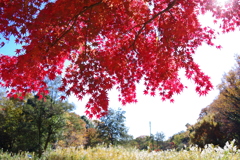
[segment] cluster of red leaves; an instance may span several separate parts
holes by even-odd
[[[215,36],[215,31],[210,28],[203,28],[199,23],[197,16],[211,10],[216,20],[222,20],[221,27],[224,33],[233,30],[240,25],[239,15],[240,9],[238,0],[232,0],[222,9],[212,0],[96,0],[56,0],[55,2],[46,0],[0,0],[0,31],[2,38],[8,41],[10,36],[14,36],[17,43],[23,45],[22,49],[16,51],[17,55],[12,57],[1,55],[0,60],[0,71],[1,85],[12,88],[11,94],[36,91],[40,93],[46,91],[45,77],[52,79],[63,73],[64,62],[68,60],[72,63],[67,67],[62,80],[63,84],[59,89],[68,95],[75,94],[80,101],[85,95],[90,95],[86,113],[91,117],[95,115],[99,117],[105,114],[108,109],[108,91],[116,86],[120,93],[119,98],[123,105],[137,102],[136,95],[136,83],[143,79],[146,88],[143,94],[160,95],[163,100],[169,99],[173,102],[172,96],[181,92],[184,87],[180,80],[178,72],[181,68],[185,69],[187,78],[195,80],[196,86],[196,92],[204,96],[212,87],[208,76],[204,75],[193,60],[192,56],[197,48],[204,43],[214,45],[212,41]],[[4,46],[4,40],[0,44]]]

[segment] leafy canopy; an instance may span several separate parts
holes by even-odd
[[[192,56],[197,48],[204,43],[215,46],[212,41],[217,34],[215,30],[209,27],[202,27],[196,17],[208,11],[212,12],[215,22],[219,22],[222,32],[234,31],[240,24],[239,14],[240,9],[238,0],[229,0],[224,7],[219,5],[216,0],[70,0],[1,0],[0,5],[0,30],[1,36],[0,42],[1,46],[13,36],[16,43],[22,45],[21,49],[16,49],[16,56],[0,55],[0,85],[11,88],[10,97],[20,92],[24,94],[30,92],[47,93],[45,77],[52,79],[64,73],[62,79],[62,85],[59,89],[68,95],[73,94],[80,100],[87,95],[91,96],[86,107],[86,112],[90,117],[94,115],[98,117],[107,113],[108,107],[108,91],[115,86],[119,91],[119,101],[123,104],[137,102],[136,95],[136,83],[143,79],[145,87],[144,94],[149,94],[153,96],[157,94],[164,100],[168,99],[173,102],[172,95],[181,93],[185,86],[181,83],[178,73],[179,69],[185,69],[187,78],[193,79],[196,84],[196,92],[204,96],[213,87],[208,77],[204,74],[193,60]],[[70,64],[64,72],[64,64],[67,60]]]
[[[128,130],[126,126],[125,125],[125,120],[126,118],[124,114],[125,114],[125,111],[122,111],[120,107],[116,110],[109,108],[108,114],[105,114],[107,115],[101,117],[99,122],[98,122],[96,127],[99,133],[99,137],[105,140],[103,141],[109,145],[110,143],[114,145],[118,143],[128,137],[130,136],[127,134]]]

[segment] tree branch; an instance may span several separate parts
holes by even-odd
[[[153,17],[148,20],[144,23],[143,24],[143,25],[140,30],[139,30],[135,36],[134,42],[133,43],[130,47],[135,45],[135,43],[141,33],[146,26],[146,25],[152,21],[160,15],[168,11],[175,5],[177,0],[174,0],[168,4],[168,7],[154,15],[153,16]]]
[[[94,7],[102,3],[102,1],[100,1],[96,3],[86,7],[84,7],[84,9],[73,17],[69,22],[68,25],[68,27],[66,27],[66,30],[62,32],[62,34],[55,40],[51,44],[47,50],[46,52],[48,52],[50,48],[57,44],[69,31],[73,28],[76,23],[78,17],[86,11],[93,8]],[[69,26],[71,22],[73,22],[70,27],[71,28],[67,29]]]

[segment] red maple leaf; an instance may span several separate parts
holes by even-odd
[[[61,96],[60,98],[63,102],[66,98],[65,96]]]
[[[63,84],[59,89],[69,95],[73,94],[81,99],[87,95],[91,96],[93,102],[89,103],[87,107],[89,116],[99,115],[108,108],[108,96],[105,92],[116,87],[122,96],[118,99],[124,104],[136,102],[136,84],[143,80],[146,87],[144,94],[148,94],[149,89],[153,89],[149,94],[154,95],[157,90],[164,101],[168,99],[172,102],[171,98],[175,93],[179,94],[183,89],[180,82],[178,72],[182,68],[186,70],[186,77],[195,81],[197,87],[196,92],[204,96],[212,87],[210,79],[203,74],[193,59],[193,55],[196,49],[204,43],[214,45],[213,40],[217,34],[214,29],[202,26],[197,19],[198,15],[207,12],[211,12],[215,21],[222,22],[220,28],[224,32],[232,31],[240,26],[239,13],[240,9],[238,0],[230,0],[225,9],[221,10],[214,1],[207,0],[203,1],[190,0],[186,1],[175,0],[167,1],[155,0],[149,5],[150,1],[129,0],[90,0],[84,1],[74,0],[70,3],[66,0],[49,1],[45,0],[5,0],[0,3],[2,13],[0,17],[1,24],[0,31],[6,41],[13,35],[18,43],[24,44],[21,49],[16,50],[17,56],[8,56],[0,55],[0,70],[1,86],[16,88],[14,92],[10,94],[31,92],[46,93],[45,77],[52,79],[61,74]],[[71,64],[64,68],[64,64],[67,60]],[[149,6],[154,6],[151,10]],[[1,41],[1,46],[5,45]]]

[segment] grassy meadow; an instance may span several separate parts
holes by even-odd
[[[225,148],[216,147],[212,145],[206,145],[205,148],[201,149],[196,146],[192,146],[186,149],[179,151],[174,150],[160,151],[157,152],[153,151],[152,152],[146,151],[140,151],[136,149],[132,148],[125,148],[120,146],[116,146],[106,147],[100,145],[99,147],[85,149],[81,147],[75,148],[59,148],[55,150],[49,150],[42,156],[41,160],[236,160],[240,159],[240,150],[234,146],[234,142],[226,143]],[[1,150],[0,157],[1,160],[21,160],[38,159],[34,154],[30,153],[21,153],[14,155],[9,154],[11,153],[2,152]]]

